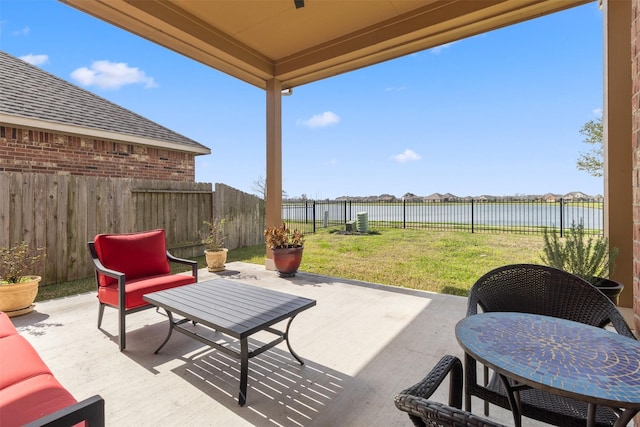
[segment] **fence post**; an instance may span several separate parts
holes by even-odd
[[[473,235],[474,231],[474,200],[472,197],[471,202],[471,232]]]
[[[403,228],[407,229],[406,228],[406,200],[403,199]]]
[[[561,198],[560,201],[560,237],[563,237],[564,219],[564,214],[563,216],[564,211],[563,206],[563,198]]]
[[[350,201],[345,200],[344,203],[344,223],[346,224],[348,222],[347,215],[347,203],[351,204],[350,203]]]
[[[315,235],[316,231],[316,202],[317,201],[313,200],[313,215],[312,213],[313,221],[313,232]]]

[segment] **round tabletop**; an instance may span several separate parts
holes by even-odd
[[[640,342],[607,330],[567,320],[545,316],[511,312],[494,312],[469,316],[456,324],[456,338],[465,351],[477,360],[492,368],[497,372],[530,386],[543,389],[587,402],[622,408],[638,408],[640,404]]]

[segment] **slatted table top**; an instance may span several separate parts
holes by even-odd
[[[145,295],[144,300],[192,320],[215,329],[235,338],[242,339],[316,305],[316,301],[311,299],[271,290],[226,279],[215,279]]]
[[[567,320],[533,314],[493,312],[470,316],[460,321],[456,326],[456,337],[467,353],[500,373],[528,385],[566,396],[592,403],[615,407],[636,409],[640,407],[640,342],[607,330]]]

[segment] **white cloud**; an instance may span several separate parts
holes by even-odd
[[[397,87],[389,87],[385,88],[385,91],[388,92],[400,92],[405,90],[408,88],[405,86],[399,86]]]
[[[48,55],[42,54],[36,55],[32,54],[28,54],[20,57],[18,58],[30,64],[38,66],[47,63],[49,59]]]
[[[451,43],[446,43],[442,45],[431,48],[429,51],[430,52],[437,55],[438,54],[439,54],[444,50],[450,47],[454,42],[449,42]]]
[[[601,108],[597,108],[592,111],[593,114],[598,117],[602,117],[603,113],[603,109]]]
[[[30,27],[26,26],[24,28],[12,32],[12,35],[17,36],[28,36],[30,32]]]
[[[100,60],[92,63],[90,68],[84,67],[74,70],[71,74],[72,78],[82,85],[87,86],[97,86],[103,89],[117,89],[125,85],[142,83],[147,88],[157,87],[157,85],[152,77],[147,77],[144,72],[135,67],[130,67],[125,63],[116,63],[105,60]]]
[[[404,163],[410,161],[415,161],[421,159],[421,156],[416,153],[412,150],[408,149],[406,149],[403,153],[395,155],[392,157],[395,162],[400,163]]]
[[[324,127],[332,125],[337,124],[340,120],[339,116],[332,112],[324,112],[324,113],[312,116],[310,119],[297,121],[298,123],[308,127],[313,128]]]
[[[327,162],[328,167],[329,166],[336,166],[338,162],[337,161],[336,159],[332,159]]]

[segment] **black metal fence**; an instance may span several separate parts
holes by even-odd
[[[470,199],[462,201],[426,202],[400,201],[396,202],[328,201],[315,201],[283,202],[282,218],[290,227],[299,229],[305,233],[315,233],[317,228],[342,227],[348,230],[361,231],[363,226],[369,230],[379,228],[395,228],[466,231],[473,233],[506,233],[541,234],[545,228],[554,228],[559,230],[561,234],[574,223],[582,222],[587,233],[596,234],[603,234],[603,203],[599,200],[575,200],[539,201],[505,199],[485,200]]]

